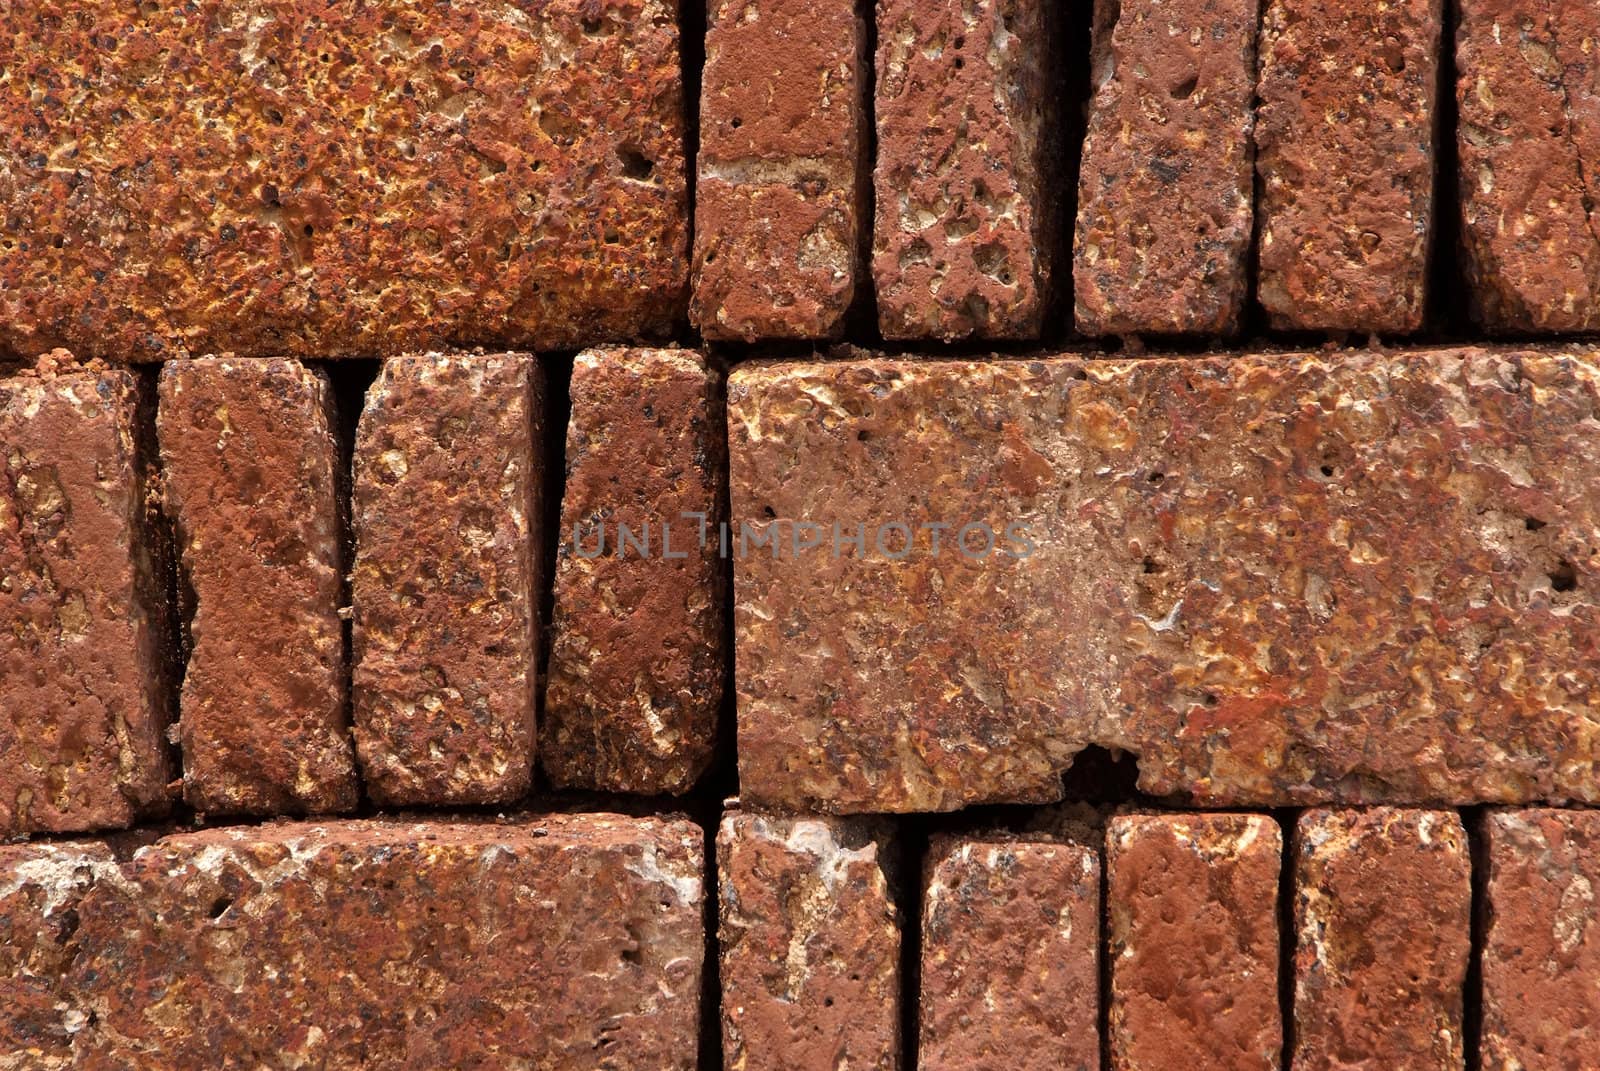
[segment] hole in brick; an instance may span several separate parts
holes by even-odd
[[[1192,76],[1170,89],[1170,94],[1173,99],[1183,100],[1191,97],[1197,88],[1198,82],[1198,76]]]
[[[858,431],[856,438],[861,442],[866,442],[870,440],[871,436],[870,431],[863,429]]]
[[[739,129],[742,125],[742,119],[738,117],[734,117],[730,124],[732,128]]]
[[[1333,477],[1336,473],[1334,466],[1327,464],[1323,464],[1320,468],[1321,474],[1325,477]]]
[[[1159,573],[1163,571],[1163,566],[1153,558],[1148,556],[1143,559],[1142,567],[1143,571],[1146,575],[1151,575]]]
[[[954,69],[960,70],[964,68],[964,59],[958,56],[954,61]]]
[[[630,145],[625,145],[618,149],[618,158],[621,164],[624,177],[636,180],[647,180],[654,172],[654,162]]]
[[[1549,575],[1552,590],[1556,592],[1569,592],[1575,590],[1577,586],[1577,576],[1575,566],[1568,560],[1562,559]]]
[[[233,901],[229,898],[224,896],[216,899],[211,906],[209,913],[209,917],[213,920],[218,920],[231,908]]]
[[[773,507],[769,505],[764,506],[762,511],[764,516],[769,520],[776,519],[777,515]]]
[[[1148,482],[1155,484],[1160,484],[1165,480],[1166,474],[1159,470],[1151,472],[1148,477]]]
[[[1525,527],[1527,531],[1536,532],[1546,527],[1547,523],[1531,517],[1525,520]]]
[[[307,224],[302,227],[302,232],[305,237],[311,237],[314,233],[314,228],[312,224]]]

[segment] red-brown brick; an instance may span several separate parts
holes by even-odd
[[[326,376],[285,358],[258,361],[211,358],[168,363],[161,373],[158,429],[167,510],[177,528],[189,647],[180,708],[185,800],[199,811],[226,814],[269,814],[340,811],[354,806],[358,789],[345,712],[346,678],[341,623],[341,549],[332,391]]]
[[[543,379],[537,362],[527,355],[428,355],[391,358],[368,394],[356,441],[353,519],[356,551],[352,574],[355,742],[369,796],[384,804],[480,804],[513,801],[530,788],[534,763],[538,618],[538,549],[542,544]]]

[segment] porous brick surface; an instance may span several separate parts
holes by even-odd
[[[1531,0],[1461,0],[1456,38],[1458,128],[1465,267],[1474,317],[1489,331],[1524,332],[1588,331],[1600,326],[1600,235],[1593,208],[1600,191],[1600,68],[1593,55],[1600,38],[1600,10],[1590,4],[1536,3]]]
[[[1488,1071],[1581,1071],[1594,1066],[1600,1047],[1600,929],[1597,925],[1596,897],[1600,879],[1600,812],[1529,810],[1491,813],[1486,820],[1488,923],[1482,951],[1483,1013],[1481,1066]]]
[[[695,212],[694,275],[689,315],[708,339],[822,338],[839,336],[858,284],[864,222],[867,71],[866,32],[856,4],[841,0],[710,0],[708,6]]]
[[[176,526],[189,656],[181,692],[179,730],[184,762],[184,797],[197,811],[223,814],[284,814],[345,810],[357,802],[357,782],[345,711],[346,676],[341,623],[341,542],[331,390],[326,376],[289,359],[247,360],[210,358],[168,363],[161,372],[158,427],[166,509]]]
[[[1112,818],[1107,835],[1107,956],[1112,970],[1109,1021],[1112,1068],[1116,1071],[1275,1071],[1280,1066],[1283,1038],[1278,989],[1279,955],[1278,908],[1283,839],[1279,825],[1268,816],[1225,814],[1150,814]]]
[[[596,350],[579,355],[573,370],[566,452],[567,466],[557,556],[551,650],[541,743],[541,764],[556,786],[643,793],[680,793],[690,789],[713,757],[726,668],[724,631],[725,569],[719,551],[726,449],[721,375],[691,350]]]
[[[367,397],[356,440],[353,521],[356,549],[352,573],[354,738],[367,790],[372,799],[389,804],[480,804],[513,800],[526,792],[533,777],[538,653],[538,548],[542,543],[543,380],[538,364],[528,355],[429,355],[389,359]]]
[[[146,507],[147,439],[139,433],[140,391],[133,377],[123,372],[54,371],[54,361],[42,362],[39,374],[0,379],[0,840],[21,833],[121,828],[164,807],[170,763],[164,735],[169,717],[168,626],[157,537]]]
[[[740,366],[729,381],[740,770],[743,798],[770,806],[838,811],[936,811],[984,801],[1043,802],[1061,797],[1061,773],[1088,743],[1132,751],[1144,790],[1214,805],[1567,800],[1600,798],[1591,716],[1600,672],[1600,443],[1590,430],[1600,408],[1600,365],[1588,350],[1486,352],[1470,349],[1164,360],[860,361]]]
[[[816,818],[779,818],[734,811],[722,818],[716,849],[719,885],[722,1032],[724,1066],[749,1071],[789,1071],[796,1068],[860,1067],[893,1070],[899,1067],[900,924],[886,870],[888,846],[880,830],[847,820]]]
[[[883,0],[877,5],[876,184],[873,272],[881,334],[894,339],[1038,338],[1051,296],[1055,238],[1059,149],[1058,26],[1044,0],[980,0],[961,6],[919,0]]]
[[[1404,0],[1378,5],[1352,0],[1267,0],[1260,39],[1257,168],[1260,180],[1258,296],[1275,328],[1400,334],[1422,327],[1433,207],[1439,54],[1441,47],[1443,0]]]
[[[1086,335],[1169,334],[1232,334],[1239,328],[1247,292],[1254,203],[1253,144],[1256,45],[1260,0],[1097,0],[1092,65],[1094,84],[1080,173],[1074,267],[1075,327]]]
[[[1376,808],[1369,811],[1310,811],[1301,817],[1294,837],[1296,935],[1293,1068],[1315,1071],[1457,1071],[1464,1066],[1463,993],[1469,956],[1471,895],[1469,847],[1460,819],[1452,812]]]
[[[1100,860],[1095,849],[1075,844],[996,837],[944,836],[930,845],[923,891],[918,1066],[926,1071],[967,1071],[974,1068],[1009,1068],[1018,1071],[1096,1071],[1100,1066],[1099,1012]]]
[[[688,220],[676,0],[519,0],[443,5],[416,0],[218,0],[135,6],[115,0],[34,0],[0,39],[0,193],[8,239],[0,245],[0,349],[34,353],[58,344],[112,359],[153,359],[226,350],[252,356],[399,353],[454,342],[559,348],[668,330],[684,309]]]

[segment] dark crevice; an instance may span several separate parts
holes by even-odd
[[[1255,133],[1262,105],[1261,88],[1261,46],[1264,35],[1268,6],[1264,1],[1259,5],[1252,58],[1254,66],[1254,81],[1251,99],[1251,121],[1249,147],[1251,166],[1251,233],[1246,255],[1246,289],[1239,327],[1242,339],[1265,336],[1270,330],[1269,317],[1259,298],[1259,280],[1261,261],[1262,216],[1261,209],[1264,202],[1264,183],[1256,160],[1257,146]]]
[[[1110,948],[1111,932],[1109,862],[1103,837],[1094,847],[1099,859],[1099,913],[1099,934],[1095,945],[1098,992],[1096,1015],[1101,1068],[1108,1071],[1115,1066],[1112,1039],[1111,1013],[1113,988],[1113,961]]]
[[[150,597],[157,601],[160,641],[159,687],[165,725],[176,728],[179,714],[179,702],[190,646],[189,630],[196,598],[185,574],[180,568],[176,530],[164,507],[157,418],[160,366],[146,365],[131,369],[137,380],[135,443],[139,482],[137,488],[143,499],[144,532],[156,589]],[[164,731],[160,739],[174,780],[181,775],[182,757],[170,733]]]
[[[1467,340],[1473,333],[1468,312],[1470,288],[1465,269],[1460,163],[1457,138],[1459,109],[1456,93],[1457,69],[1455,48],[1459,16],[1458,0],[1444,0],[1438,69],[1438,96],[1435,108],[1435,174],[1432,221],[1428,238],[1426,331],[1436,341]]]
[[[535,437],[534,449],[538,451],[538,492],[541,497],[534,515],[541,525],[537,551],[535,587],[539,629],[536,689],[536,724],[543,733],[545,693],[552,642],[555,578],[561,542],[561,508],[567,476],[566,459],[566,437],[571,414],[571,387],[575,355],[545,355],[539,359],[539,398],[536,402],[540,434]],[[536,761],[532,782],[535,794],[545,789],[543,770]]]
[[[1470,846],[1471,876],[1470,956],[1465,976],[1462,996],[1464,1071],[1478,1071],[1483,1066],[1482,1055],[1483,1005],[1482,996],[1482,962],[1490,916],[1488,885],[1490,874],[1489,844],[1486,826],[1490,809],[1483,806],[1464,808],[1461,815]]]
[[[901,925],[899,1013],[899,1024],[902,1071],[917,1071],[920,1055],[920,999],[922,944],[922,895],[930,841],[940,822],[939,816],[909,815],[898,818],[895,829],[894,862],[890,875]]]
[[[1043,191],[1047,200],[1060,206],[1050,224],[1054,232],[1051,238],[1056,256],[1051,296],[1055,307],[1046,324],[1043,339],[1060,343],[1076,338],[1073,312],[1074,296],[1074,239],[1084,144],[1095,87],[1093,81],[1093,38],[1096,25],[1095,0],[1059,0],[1053,16],[1055,35],[1051,45],[1056,57],[1054,99],[1061,102],[1059,112],[1053,117],[1060,141],[1054,147],[1053,173],[1060,176],[1055,188]],[[1106,10],[1115,10],[1117,5],[1106,5]]]
[[[1295,898],[1296,860],[1299,854],[1298,825],[1303,809],[1287,808],[1272,812],[1279,825],[1284,846],[1278,892],[1279,959],[1278,994],[1282,1034],[1282,1043],[1280,1067],[1286,1071],[1291,1071],[1296,1042],[1295,1022],[1296,959],[1298,951],[1298,935],[1295,923]]]
[[[679,38],[684,102],[684,152],[686,203],[687,207],[686,252],[691,272],[687,285],[693,287],[692,270],[695,236],[695,206],[697,202],[698,159],[700,138],[700,104],[706,53],[705,44],[708,0],[682,0],[679,5]],[[677,337],[682,346],[697,347],[702,343],[688,317],[686,302],[681,309]]]
[[[844,338],[866,345],[881,344],[876,288],[872,267],[876,205],[875,175],[878,155],[876,112],[876,70],[878,42],[874,0],[856,0],[856,13],[862,27],[862,51],[859,57],[861,126],[857,165],[857,247],[855,251],[856,284],[851,305],[844,317]]]

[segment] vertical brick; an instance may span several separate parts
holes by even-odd
[[[1074,267],[1077,330],[1086,335],[1167,334],[1230,334],[1238,332],[1247,290],[1254,203],[1253,144],[1257,33],[1261,0],[1097,0],[1092,63],[1094,86],[1080,173]]]
[[[170,763],[164,736],[169,713],[167,619],[157,535],[147,520],[145,457],[138,429],[140,391],[128,372],[56,371],[52,358],[34,375],[0,380],[0,732],[0,839],[23,833],[119,828],[164,808]]]
[[[1592,207],[1600,197],[1600,84],[1593,52],[1600,39],[1600,9],[1590,3],[1535,3],[1530,0],[1460,0],[1456,44],[1459,154],[1465,264],[1474,319],[1491,331],[1524,332],[1590,331],[1600,325],[1600,227]]]
[[[713,755],[726,666],[723,625],[724,569],[718,550],[726,440],[723,427],[721,378],[698,353],[681,350],[601,350],[580,354],[574,365],[548,679],[541,745],[542,765],[555,785],[624,792],[681,793],[691,788]]]
[[[886,843],[874,827],[846,820],[768,817],[736,812],[724,817],[718,839],[723,1054],[725,1066],[750,1071],[791,1071],[798,1068],[898,1068],[900,1059],[899,1016],[900,926],[885,867]]]
[[[1002,1068],[1017,1071],[1094,1071],[1100,1067],[1099,1009],[1100,863],[1096,850],[1075,844],[988,837],[943,837],[931,844],[923,892],[919,1065],[925,1071],[964,1071],[975,1068]]]
[[[866,30],[854,3],[843,0],[710,0],[702,92],[691,319],[709,339],[823,338],[839,336],[858,281],[865,182]]]
[[[1482,956],[1483,999],[1482,1066],[1486,1071],[1590,1071],[1600,1056],[1600,911],[1597,907],[1597,889],[1600,885],[1600,812],[1539,810],[1493,812],[1486,821],[1488,856],[1488,926]]]
[[[1059,154],[1056,11],[1043,0],[974,0],[961,6],[927,0],[882,0],[878,5],[876,205],[873,269],[881,331],[885,337],[901,339],[1038,338],[1051,297],[1058,196],[1056,166]]]
[[[476,804],[504,802],[523,796],[531,783],[534,758],[542,465],[542,382],[537,362],[527,355],[427,355],[389,359],[367,398],[356,442],[353,523],[357,550],[352,573],[354,736],[368,793],[386,804]]]
[[[1433,207],[1435,117],[1443,0],[1402,0],[1381,4],[1344,0],[1269,0],[1262,28],[1256,165],[1261,182],[1258,295],[1276,328],[1399,334],[1417,330],[1422,324]]]
[[[1276,821],[1261,815],[1166,814],[1115,817],[1107,836],[1109,956],[1111,967],[1110,1039],[1113,1071],[1275,1071],[1280,1065],[1283,1040],[1278,984],[1279,964],[1278,899],[1284,839]]]
[[[1294,1050],[1290,1065],[1298,1071],[1459,1071],[1463,1066],[1463,991],[1470,944],[1470,860],[1465,831],[1455,812],[1407,810],[1382,807],[1363,811],[1310,810],[1301,817],[1295,835],[1295,924],[1297,933]]]
[[[208,358],[165,365],[160,382],[159,433],[167,509],[177,527],[188,615],[189,659],[179,704],[185,799],[200,812],[255,814],[338,811],[355,805],[357,786],[344,708],[345,670],[340,612],[341,556],[332,396],[326,377],[293,361]]]

